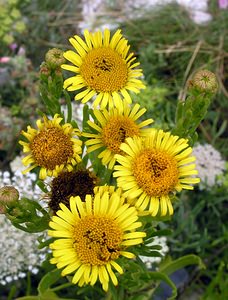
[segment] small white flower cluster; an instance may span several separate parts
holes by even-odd
[[[199,187],[202,191],[204,189],[208,189],[208,190],[212,187],[217,184],[221,184],[221,180],[218,179],[218,176],[222,176],[226,168],[225,166],[226,162],[222,159],[220,152],[215,149],[212,145],[208,144],[204,144],[204,145],[199,144],[194,147],[193,148],[193,154],[196,158],[196,168],[198,171],[198,175],[201,180],[200,184],[199,182]]]
[[[148,244],[148,246],[160,245],[163,248],[160,250],[158,250],[160,254],[164,257],[167,253],[168,253],[169,249],[167,245],[167,238],[165,237],[154,237],[154,239],[152,243]],[[158,264],[161,262],[162,258],[162,257],[155,257],[139,256],[140,258],[145,264],[148,269],[151,269],[153,265],[154,264]]]
[[[14,227],[4,214],[0,214],[0,219],[0,284],[4,285],[14,280],[25,277],[28,270],[34,274],[38,273],[38,266],[44,261],[46,250],[38,250],[38,237],[40,237],[40,233],[31,234],[18,229]],[[17,164],[15,166],[17,170],[11,178],[10,173],[6,171],[4,172],[0,171],[0,187],[7,185],[13,185],[19,192],[21,197],[23,196],[30,199],[39,200],[41,192],[38,186],[33,185],[36,178],[35,174],[30,173],[26,175],[22,175]],[[18,163],[17,158],[14,163]]]
[[[4,285],[18,279],[26,276],[27,270],[34,274],[38,273],[38,268],[42,262],[45,258],[45,254],[43,250],[42,251],[38,249],[38,242],[37,240],[40,234],[33,234],[27,233],[14,227],[10,222],[4,215],[0,215],[0,276],[0,284]]]
[[[125,1],[119,0],[110,1],[104,0],[82,0],[82,14],[83,20],[78,24],[82,31],[85,29],[93,30],[94,28],[102,30],[105,28],[114,29],[118,26],[117,24],[126,20],[126,19],[133,19],[142,17],[147,11],[154,9],[159,6],[166,5],[171,3],[176,2],[184,7],[188,12],[193,21],[199,24],[206,23],[212,19],[212,16],[208,12],[208,0],[175,0],[129,0]]]

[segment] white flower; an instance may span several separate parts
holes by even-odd
[[[201,189],[209,189],[215,185],[217,184],[221,184],[221,181],[218,180],[218,176],[222,176],[225,169],[225,162],[222,158],[220,152],[215,149],[212,145],[208,144],[203,144],[205,145],[197,144],[193,149],[193,154],[196,158],[196,168],[198,171],[198,176],[201,180],[199,187]]]
[[[45,257],[46,250],[38,250],[38,238],[42,235],[37,233],[33,234],[25,232],[14,227],[4,214],[0,214],[0,284],[6,284],[14,280],[17,280],[26,276],[27,270],[35,274],[38,272],[38,268]],[[26,197],[35,200],[39,200],[41,191],[35,184],[36,176],[35,174],[29,173],[23,176],[20,171],[16,171],[12,177],[10,177],[10,173],[6,171],[4,172],[0,171],[0,187],[7,185],[12,185],[19,191],[20,197]]]
[[[0,215],[0,276],[0,284],[6,284],[14,280],[25,277],[28,270],[34,274],[36,274],[40,265],[44,259],[44,250],[38,249],[38,242],[37,240],[40,234],[33,234],[22,231],[14,227],[10,222],[4,215]]]
[[[111,29],[115,29],[118,25],[118,23],[123,22],[129,19],[133,19],[143,17],[145,13],[151,10],[154,10],[158,7],[169,4],[175,2],[184,7],[188,12],[193,21],[199,24],[206,23],[212,19],[212,16],[208,12],[208,0],[175,0],[129,0],[123,1],[115,0],[117,1],[95,0],[82,0],[82,21],[78,23],[82,31],[86,29],[92,30],[97,29],[101,30],[105,28]]]
[[[165,237],[154,237],[154,239],[152,243],[148,244],[148,248],[150,246],[157,245],[159,245],[163,248],[160,250],[158,250],[161,255],[164,256],[166,255],[169,250],[168,246],[167,245],[167,238]],[[153,264],[157,264],[161,262],[162,258],[163,257],[155,257],[139,256],[140,258],[145,264],[148,269],[151,269],[153,265]]]
[[[22,172],[24,170],[24,166],[22,162],[22,158],[24,157],[21,156],[16,156],[15,159],[10,162],[10,167],[13,173],[18,172]]]

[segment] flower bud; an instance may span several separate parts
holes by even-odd
[[[50,77],[50,73],[51,73],[49,68],[47,64],[44,62],[40,65],[40,74],[41,78],[43,77],[48,78],[49,75]]]
[[[5,214],[6,213],[6,209],[5,206],[0,204],[0,214]]]
[[[57,69],[56,67],[55,74],[57,77],[62,77],[62,70],[59,66]]]
[[[5,205],[9,205],[15,202],[19,199],[19,193],[17,189],[12,186],[5,186],[1,188],[0,189],[0,204]]]
[[[45,58],[47,64],[51,69],[55,69],[59,67],[65,62],[65,58],[63,56],[63,51],[57,48],[52,48],[54,49],[51,49],[46,53]]]
[[[192,80],[190,81],[190,85],[198,90],[202,92],[210,92],[214,93],[217,91],[218,87],[218,82],[216,77],[215,74],[210,71],[206,70],[200,70],[194,75]]]

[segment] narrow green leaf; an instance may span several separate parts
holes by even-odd
[[[14,299],[17,300],[40,300],[40,296],[27,296],[23,297],[21,297]]]
[[[213,140],[217,139],[217,138],[223,134],[227,126],[227,122],[225,119],[217,132],[214,137]]]
[[[47,187],[46,186],[42,180],[38,179],[36,182],[36,183],[42,191],[42,192],[47,193],[48,193]]]
[[[58,269],[54,269],[45,275],[41,280],[38,286],[38,290],[39,294],[40,295],[44,294],[47,290],[49,290],[51,285],[53,284],[61,278],[61,270]]]
[[[66,101],[67,107],[67,123],[70,123],[72,119],[72,106],[71,99],[68,93],[64,90],[63,89],[63,93]]]
[[[171,279],[167,275],[162,272],[155,271],[157,272],[151,272],[147,273],[149,276],[151,280],[156,281],[162,281],[169,285],[172,289],[172,294],[170,298],[167,299],[172,300],[176,298],[177,296],[177,289],[175,285]],[[148,287],[150,283],[147,282],[147,287]],[[146,287],[143,287],[143,291],[145,288]]]
[[[180,269],[184,268],[186,266],[191,265],[195,265],[193,264],[199,265],[200,268],[205,268],[205,266],[200,258],[201,257],[199,257],[195,255],[187,255],[182,257],[181,257],[176,260],[172,261],[167,264],[162,266],[162,267],[159,271],[169,275]]]

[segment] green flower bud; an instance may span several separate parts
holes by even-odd
[[[46,79],[50,76],[51,72],[47,64],[48,63],[43,62],[40,66],[40,71],[39,71],[41,79],[45,80]]]
[[[55,74],[57,77],[62,77],[62,70],[59,66],[57,69],[56,67]]]
[[[210,71],[206,70],[200,70],[194,75],[192,80],[190,82],[190,86],[191,86],[202,92],[210,92],[214,93],[217,91],[218,87],[218,82],[216,77],[215,74]]]
[[[7,206],[17,201],[18,201],[19,197],[19,193],[17,189],[12,186],[5,186],[1,188],[0,189],[0,204],[4,205],[8,205]]]
[[[46,53],[45,58],[47,64],[51,69],[55,69],[60,67],[64,62],[65,64],[65,58],[63,56],[63,51],[57,48],[52,48],[54,49],[51,49]]]

